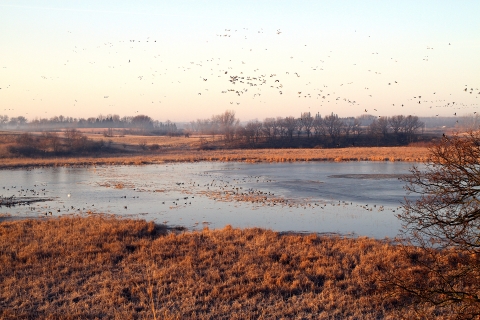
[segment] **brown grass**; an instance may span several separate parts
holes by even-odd
[[[233,229],[227,226],[224,230],[192,232],[179,234],[169,233],[160,226],[140,220],[121,220],[99,215],[86,218],[72,217],[6,222],[0,223],[0,318],[107,318],[130,319],[134,318],[161,319],[281,319],[285,318],[312,319],[380,319],[415,318],[414,311],[407,307],[409,298],[383,285],[382,278],[386,270],[408,270],[413,264],[403,257],[400,248],[384,242],[368,238],[350,239],[312,235],[285,235],[261,229]]]
[[[401,161],[420,162],[428,160],[428,149],[424,147],[367,147],[363,148],[321,149],[249,149],[200,151],[194,150],[177,150],[163,151],[142,155],[103,156],[95,157],[48,158],[44,159],[36,158],[3,158],[0,162],[0,168],[9,168],[35,166],[72,166],[95,165],[132,165],[155,164],[167,162],[187,162],[212,161],[267,162],[323,161]]]

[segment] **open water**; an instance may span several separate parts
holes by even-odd
[[[202,162],[139,166],[103,166],[79,168],[50,168],[7,170],[0,171],[0,194],[4,197],[48,198],[52,200],[11,207],[0,207],[0,214],[19,218],[40,217],[46,219],[61,215],[107,213],[129,217],[146,219],[172,226],[182,226],[192,230],[205,228],[222,228],[227,224],[236,227],[259,227],[285,232],[308,232],[329,233],[380,238],[396,236],[402,227],[395,214],[400,212],[402,202],[407,195],[403,188],[405,183],[398,178],[408,173],[411,163],[391,162],[344,162],[338,163],[322,162],[272,163],[253,164],[229,162]]]

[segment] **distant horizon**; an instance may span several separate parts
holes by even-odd
[[[165,124],[169,122],[178,126],[182,126],[187,125],[198,120],[205,120],[210,119],[217,115],[212,115],[208,117],[195,119],[190,121],[173,121],[169,119],[158,119],[151,117],[147,114],[138,114],[133,116],[114,114],[103,115],[102,113],[96,116],[82,117],[74,117],[66,115],[55,115],[49,118],[44,118],[38,117],[31,119],[26,118],[27,120],[27,125],[35,121],[42,120],[52,120],[56,117],[62,116],[65,119],[73,119],[74,121],[94,119],[105,119],[114,116],[118,116],[121,121],[126,118],[133,118],[136,116],[147,116],[151,118],[151,120],[160,123]],[[418,116],[420,121],[429,120],[435,120],[448,122],[450,121],[472,119],[478,119],[480,115],[471,113],[469,114],[460,114],[453,116]],[[267,119],[272,118],[276,119],[279,118],[286,118],[279,116],[270,116],[262,119],[250,119],[246,120],[236,117],[241,124],[247,124],[252,121],[258,121],[262,122]],[[347,116],[343,117],[339,116],[340,119],[370,117],[373,119],[377,119],[380,117],[370,114],[362,114],[355,116]],[[415,116],[408,114],[397,114],[395,115],[411,116]],[[2,127],[1,119],[2,115],[0,113],[0,130]],[[292,115],[286,117],[293,117],[299,120],[300,116],[296,117]],[[323,118],[331,114],[319,115]],[[316,113],[311,115],[312,117],[316,117]],[[16,117],[9,117],[9,119],[14,118],[18,118]],[[389,118],[392,116],[384,116]],[[8,126],[8,122],[4,124]]]
[[[45,119],[49,120],[55,117],[62,116],[66,118],[81,119],[97,118],[101,117],[118,116],[121,118],[126,117],[134,117],[138,115],[142,115],[149,116],[152,120],[157,121],[164,122],[168,121],[176,123],[189,123],[193,121],[208,119],[219,114],[214,114],[200,118],[190,120],[180,121],[175,121],[171,119],[163,118],[155,118],[147,114],[125,115],[121,115],[117,113],[112,114],[99,114],[95,116],[76,117],[68,115],[62,114],[55,115],[42,117],[43,116],[31,117],[25,117],[29,123],[36,120]],[[380,115],[382,116],[366,113],[357,115],[353,115],[339,116],[341,118],[358,118],[364,116],[371,116],[376,118],[383,117],[389,117],[397,115],[401,115],[408,116],[408,115],[417,116],[420,118],[453,118],[451,119],[466,117],[480,117],[475,113],[471,112],[462,114],[458,113],[457,115],[437,115],[439,116],[433,115],[434,116],[429,115],[425,116],[402,113],[398,113],[387,116]],[[245,120],[237,117],[241,122],[246,122],[258,120],[258,121],[262,121],[268,118],[289,117],[293,117],[298,118],[304,112],[300,112],[298,117],[294,115],[280,116],[267,116],[263,118],[254,118]],[[318,112],[311,112],[311,116],[314,117]],[[323,117],[331,114],[331,112],[327,114],[320,114],[321,117]],[[14,118],[21,116],[22,115],[17,116],[13,115],[14,116],[9,116],[9,119]],[[0,114],[0,117],[6,115]],[[337,114],[334,111],[333,114]]]

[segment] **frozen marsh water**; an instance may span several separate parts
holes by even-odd
[[[8,170],[0,171],[0,194],[4,197],[46,197],[53,200],[12,207],[0,207],[0,214],[19,218],[61,216],[61,215],[107,213],[149,220],[174,226],[183,226],[194,231],[207,226],[211,228],[223,228],[227,223],[235,227],[259,227],[282,231],[350,234],[380,238],[396,236],[401,226],[395,215],[406,195],[403,182],[397,179],[407,173],[412,163],[388,162],[351,162],[333,163],[327,162],[267,163],[253,164],[229,162],[202,162],[139,166],[107,166],[79,168],[48,168]]]

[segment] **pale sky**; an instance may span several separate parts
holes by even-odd
[[[58,115],[87,118],[99,115],[118,114],[122,116],[148,115],[157,120],[190,121],[231,110],[243,121],[281,116],[299,116],[303,112],[319,113],[323,116],[334,112],[341,116],[357,116],[365,113],[382,116],[396,115],[449,116],[480,112],[480,1],[258,1],[124,1],[62,0],[54,1],[0,0],[0,115],[46,118]]]

